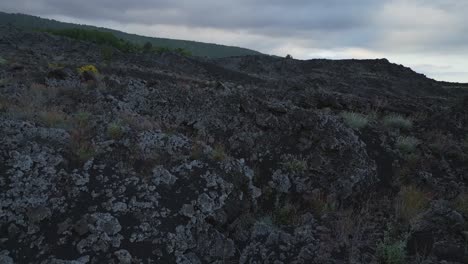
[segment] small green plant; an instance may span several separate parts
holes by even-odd
[[[468,217],[468,193],[462,193],[458,195],[454,202],[454,208],[461,213],[466,217]]]
[[[152,52],[153,46],[151,42],[146,42],[143,46],[143,50],[145,53],[149,53]]]
[[[326,195],[325,193],[321,191],[316,191],[318,192],[313,192],[311,196],[308,198],[307,203],[313,212],[320,216],[321,216],[328,213],[336,211],[337,207],[336,205],[336,201],[330,196]]]
[[[416,148],[419,144],[420,142],[417,138],[410,136],[401,136],[399,137],[398,137],[395,144],[396,146],[401,152],[406,153],[410,153],[414,152]]]
[[[384,116],[383,122],[384,126],[392,128],[409,129],[412,127],[413,123],[411,120],[406,118],[401,115],[397,114],[391,114],[385,117]]]
[[[81,67],[80,67],[77,69],[78,73],[82,74],[86,72],[93,73],[93,74],[97,74],[99,73],[97,69],[94,65],[85,65]]]
[[[90,121],[91,115],[89,112],[78,112],[77,114],[76,112],[75,118],[74,116],[76,127],[79,128],[84,128],[88,126]]]
[[[101,49],[101,55],[104,61],[108,64],[112,61],[113,55],[113,51],[112,47],[108,46],[103,46]]]
[[[462,142],[462,147],[467,153],[468,151],[468,135],[467,135]]]
[[[356,129],[360,129],[366,127],[368,124],[368,119],[366,116],[359,113],[351,112],[344,112],[339,115],[344,119],[344,120],[347,125],[352,128]]]
[[[52,110],[48,110],[50,111],[43,111],[39,113],[39,118],[42,123],[49,127],[56,127],[65,128],[67,123],[67,116],[64,112],[60,111]]]
[[[217,144],[214,148],[212,154],[213,159],[214,159],[218,161],[222,161],[226,159],[226,155],[225,150],[223,145]]]
[[[294,158],[292,159],[281,163],[288,171],[295,172],[304,172],[308,167],[307,161],[304,159],[298,159]]]
[[[110,123],[107,128],[107,134],[109,138],[116,140],[121,139],[124,133],[122,126],[119,123],[115,122],[111,123]]]
[[[48,68],[52,70],[60,70],[64,68],[65,67],[64,65],[59,63],[55,63],[51,62],[52,63],[48,63]]]
[[[80,161],[84,162],[89,160],[90,159],[96,155],[94,148],[90,145],[85,144],[80,146],[75,150],[75,153]]]
[[[376,253],[378,257],[383,263],[388,264],[400,264],[405,263],[406,255],[406,239],[402,240],[396,240],[391,238],[390,231],[385,231],[383,240],[377,245]]]
[[[203,145],[197,141],[192,145],[190,156],[192,160],[198,160],[202,158],[203,156]]]
[[[403,186],[400,191],[397,198],[396,203],[396,213],[397,217],[407,222],[408,222],[416,216],[422,212],[428,207],[430,199],[428,194],[423,192],[415,187],[411,185],[409,186]]]
[[[4,65],[8,63],[8,61],[1,56],[0,57],[0,65]]]
[[[3,86],[8,84],[9,82],[9,80],[5,78],[0,78],[0,86]]]
[[[286,204],[286,205],[274,211],[273,216],[273,222],[277,225],[287,225],[294,224],[297,220],[297,209],[293,206],[290,204]]]

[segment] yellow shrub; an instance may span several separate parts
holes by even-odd
[[[87,65],[80,67],[77,69],[80,74],[83,74],[85,72],[90,72],[96,74],[98,74],[99,73],[97,69],[94,65]]]

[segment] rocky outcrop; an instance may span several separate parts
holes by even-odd
[[[467,130],[464,90],[453,91],[404,67],[382,60],[355,61],[297,60],[259,56],[217,59],[188,58],[169,53],[159,55],[114,53],[111,63],[103,64],[99,47],[41,33],[27,33],[0,27],[0,54],[7,63],[0,65],[0,242],[0,263],[361,263],[391,262],[383,252],[401,240],[406,248],[398,252],[407,263],[442,263],[466,263],[467,204],[466,193],[468,142],[464,134]],[[360,112],[365,119],[360,127],[344,117],[343,112]],[[408,126],[388,125],[385,118],[396,115],[410,121]],[[90,64],[95,65],[100,74],[80,74],[75,68]]]

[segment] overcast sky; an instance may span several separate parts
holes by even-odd
[[[393,62],[405,65],[438,80],[468,82],[468,14],[468,0],[280,0],[115,0],[6,0],[0,2],[0,10],[7,12],[17,12],[31,14],[63,21],[100,26],[150,36],[193,40],[246,47],[270,54],[283,56],[289,54],[298,59],[323,58],[337,59],[348,58],[387,58]]]

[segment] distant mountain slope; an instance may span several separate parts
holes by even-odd
[[[212,58],[220,58],[232,56],[257,55],[262,53],[253,50],[237,47],[191,41],[149,37],[132,34],[110,29],[92,26],[67,23],[54,20],[46,19],[34,16],[21,14],[12,14],[0,12],[0,24],[10,24],[20,28],[33,30],[36,29],[58,29],[71,28],[94,29],[110,32],[114,34],[118,37],[138,44],[142,44],[149,42],[153,44],[153,46],[168,47],[173,49],[178,48],[182,48],[191,52],[195,56],[204,56]]]

